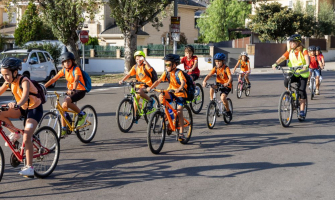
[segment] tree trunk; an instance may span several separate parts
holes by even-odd
[[[80,55],[78,53],[78,49],[74,39],[70,39],[69,42],[69,44],[66,44],[66,46],[69,52],[73,53],[75,57],[76,62],[78,66],[81,66],[80,57]]]
[[[124,73],[128,73],[133,65],[135,65],[135,61],[134,56],[133,56],[137,48],[137,39],[136,28],[132,27],[131,30],[126,32],[124,42],[124,58],[125,60]]]

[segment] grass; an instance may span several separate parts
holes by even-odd
[[[122,73],[117,73],[119,74],[113,74],[97,75],[90,75],[92,82],[93,83],[117,83],[126,75]]]

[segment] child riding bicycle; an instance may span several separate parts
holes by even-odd
[[[185,48],[185,58],[184,56],[181,60],[181,64],[184,64],[184,68],[190,76],[191,77],[193,81],[195,81],[199,78],[200,74],[200,71],[198,67],[198,57],[196,56],[194,56],[194,47],[191,45],[186,45]]]
[[[228,105],[227,97],[232,87],[232,78],[231,73],[229,68],[226,64],[225,66],[226,55],[222,53],[217,53],[216,55],[215,53],[213,60],[214,60],[216,65],[211,71],[205,78],[203,82],[203,87],[206,87],[207,80],[214,74],[217,74],[216,83],[220,84],[224,86],[224,88],[220,89],[221,93],[220,96],[223,103],[226,109],[228,117],[232,117],[232,114],[229,108],[229,103]],[[218,89],[215,85],[213,90],[212,86],[210,89],[210,98],[211,102],[213,100],[214,89]]]
[[[251,86],[251,84],[249,80],[249,75],[251,72],[251,70],[249,60],[248,54],[246,52],[242,52],[240,56],[239,57],[238,61],[233,70],[233,74],[234,74],[237,67],[240,64],[241,71],[245,73],[240,73],[238,80],[239,82],[241,79],[241,78],[245,77],[245,79],[248,85],[248,88],[252,87]]]
[[[146,61],[144,52],[142,51],[136,51],[134,54],[136,65],[133,66],[127,75],[123,77],[121,81],[119,81],[119,84],[121,84],[130,77],[136,75],[136,80],[139,82],[143,82],[146,84],[136,85],[137,93],[139,95],[136,95],[137,100],[141,99],[139,98],[141,97],[147,100],[148,100],[147,108],[150,110],[152,109],[155,102],[154,99],[150,98],[145,92],[147,87],[149,87],[153,84],[151,78],[153,74],[152,75],[153,69],[147,61]],[[134,104],[135,112],[136,110],[136,105]],[[151,77],[149,76],[148,71],[151,75]],[[134,122],[137,123],[137,121]]]
[[[175,101],[177,105],[177,112],[178,112],[180,132],[179,133],[178,140],[181,141],[185,139],[183,132],[184,128],[182,123],[184,122],[183,113],[183,105],[186,103],[185,98],[187,98],[186,88],[187,89],[186,79],[182,71],[180,71],[177,75],[180,81],[179,85],[176,76],[175,78],[175,73],[177,69],[177,67],[180,63],[180,56],[175,54],[168,54],[163,58],[166,69],[166,70],[158,80],[152,84],[152,86],[146,89],[149,91],[156,87],[157,86],[163,81],[169,81],[169,86],[166,90],[174,90],[174,92],[168,92],[164,94],[167,101],[170,102]],[[162,103],[163,98],[163,94],[160,94],[159,98]],[[170,79],[167,79],[169,75]]]
[[[33,158],[33,150],[32,137],[34,132],[38,125],[38,124],[42,117],[43,113],[42,100],[37,96],[38,90],[34,85],[29,79],[18,74],[18,71],[22,69],[22,60],[15,58],[9,58],[2,59],[1,66],[1,73],[5,80],[4,84],[0,88],[0,96],[9,88],[11,89],[12,93],[15,98],[16,102],[12,102],[8,103],[9,110],[0,112],[0,120],[13,127],[13,125],[9,118],[16,119],[23,117],[26,119],[25,124],[23,138],[23,143],[25,144],[26,166],[23,167],[19,173],[19,174],[23,176],[34,177],[34,170],[32,166]],[[18,140],[22,136],[18,133],[14,133],[12,132],[9,136],[10,141],[13,143]],[[8,146],[7,142],[4,146]]]
[[[78,113],[78,121],[77,126],[81,126],[84,124],[87,114],[79,109],[75,103],[76,102],[84,98],[86,94],[85,82],[83,76],[81,69],[77,65],[74,55],[70,51],[62,54],[60,59],[64,68],[58,72],[56,76],[49,80],[45,85],[46,89],[64,75],[67,82],[67,98],[66,96],[62,105],[63,109],[66,110],[69,108]],[[61,138],[67,137],[67,127],[64,119],[62,117],[61,123],[62,125]],[[69,118],[69,114],[65,111],[65,117]]]
[[[319,81],[320,73],[319,66],[321,66],[321,62],[317,59],[316,52],[316,48],[315,46],[311,46],[308,48],[310,61],[309,70],[308,85],[310,84],[310,79],[313,72],[315,73],[315,77],[316,87],[315,94],[318,95],[320,94],[319,89]]]

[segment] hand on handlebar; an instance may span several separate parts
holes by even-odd
[[[273,70],[278,69],[278,65],[276,63],[272,65]]]
[[[20,108],[16,103],[12,102],[11,102],[7,104],[9,105],[8,106],[4,106],[2,107],[6,107],[10,109],[19,109]]]
[[[120,80],[119,83],[120,85],[124,84],[124,81]]]
[[[207,85],[206,81],[203,81],[203,87],[206,87],[206,83]]]

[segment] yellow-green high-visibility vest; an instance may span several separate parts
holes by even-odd
[[[303,65],[306,65],[306,61],[302,52],[299,51],[298,57],[297,55],[296,57],[294,50],[290,50],[289,59],[290,62],[289,62],[288,66],[291,67],[295,67]],[[308,78],[309,76],[309,70],[308,68],[305,70],[301,69],[296,71],[298,73],[304,78]],[[296,77],[298,77],[300,76],[295,74]],[[303,52],[306,50],[304,47]]]

